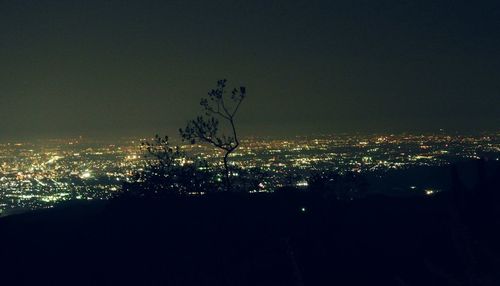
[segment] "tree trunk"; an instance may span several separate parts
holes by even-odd
[[[228,164],[228,157],[231,152],[229,151],[230,152],[226,152],[224,156],[224,163],[225,177],[226,191],[231,191],[231,187],[230,174],[231,176]]]

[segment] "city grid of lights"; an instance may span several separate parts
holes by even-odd
[[[242,145],[232,157],[233,166],[242,170],[249,169],[257,169],[267,174],[259,184],[258,190],[248,190],[252,192],[272,191],[280,187],[291,185],[298,187],[307,187],[307,177],[314,171],[328,170],[362,172],[382,172],[386,170],[408,168],[412,166],[436,166],[445,165],[459,159],[478,159],[484,154],[495,154],[493,159],[497,160],[500,153],[499,133],[477,136],[454,136],[439,134],[441,135],[394,135],[297,137],[290,139],[277,139],[255,138],[243,140]],[[108,199],[121,189],[123,183],[132,180],[135,172],[144,169],[146,157],[140,146],[141,139],[127,140],[113,144],[71,139],[73,140],[52,140],[35,143],[8,143],[0,144],[0,212],[12,209],[35,209],[52,207],[58,202],[70,200],[101,200]],[[181,149],[191,156],[204,159],[212,166],[220,166],[220,155],[216,150],[203,145],[182,145]],[[433,195],[439,190],[427,189],[424,194]],[[186,164],[191,161],[186,160],[180,163]]]

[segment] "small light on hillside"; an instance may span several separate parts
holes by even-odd
[[[425,193],[427,196],[431,196],[437,193],[437,190],[430,189],[426,189],[425,192]]]

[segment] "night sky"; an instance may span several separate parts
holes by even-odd
[[[0,0],[0,139],[61,137],[82,135],[92,137],[164,134],[177,135],[175,131],[200,110],[199,99],[222,78],[227,78],[230,85],[247,85],[248,97],[240,111],[238,122],[244,135],[303,135],[316,133],[430,131],[444,129],[466,132],[498,129],[500,125],[500,1],[376,1],[372,0],[324,1],[165,1],[83,1]]]

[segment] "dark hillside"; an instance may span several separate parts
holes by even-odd
[[[187,198],[172,197],[159,200],[137,199],[118,199],[103,205],[95,204],[74,206],[9,217],[0,220],[0,243],[3,285],[284,285],[469,285],[479,279],[487,285],[496,285],[499,248],[494,243],[500,239],[491,228],[471,229],[464,223],[454,220],[449,201],[444,197],[422,198],[404,198],[374,197],[349,202],[327,201],[318,196],[305,193],[289,193],[270,195],[224,195]]]

